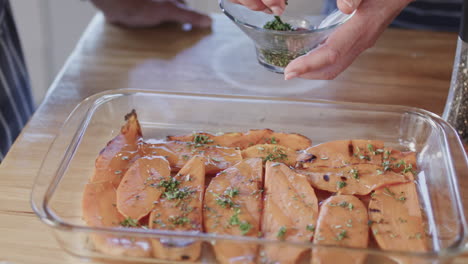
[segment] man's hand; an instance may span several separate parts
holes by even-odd
[[[194,27],[205,28],[210,27],[212,22],[210,17],[191,9],[187,6],[183,0],[92,0],[95,6],[103,12],[107,20],[111,23],[129,27],[149,27],[158,25],[164,22],[168,22],[191,23]]]

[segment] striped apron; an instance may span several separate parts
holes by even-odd
[[[21,51],[21,46],[15,26],[9,2],[6,0],[0,0],[0,162],[5,156],[8,150],[32,114],[34,109],[28,75],[23,55]]]

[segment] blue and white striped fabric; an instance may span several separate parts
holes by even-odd
[[[0,162],[5,156],[8,150],[30,117],[34,110],[28,75],[22,52],[20,43],[13,19],[10,5],[7,0],[0,0]]]
[[[457,32],[459,29],[460,21],[462,10],[462,0],[416,0],[406,7],[392,23],[391,25],[395,27],[411,29],[431,30],[438,31],[446,31]],[[329,13],[336,8],[336,0],[326,0],[325,9],[325,13]]]

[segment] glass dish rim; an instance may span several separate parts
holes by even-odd
[[[70,113],[57,134],[43,160],[38,174],[35,179],[30,198],[30,203],[33,210],[38,217],[51,228],[66,231],[79,231],[88,233],[113,234],[142,237],[155,236],[171,236],[192,237],[201,241],[214,240],[231,240],[237,242],[247,241],[263,244],[293,245],[310,248],[336,248],[376,255],[394,255],[410,257],[436,258],[457,256],[468,250],[467,246],[468,240],[467,223],[456,175],[450,174],[450,182],[453,186],[456,208],[461,217],[461,232],[457,238],[450,246],[436,251],[432,250],[427,252],[413,252],[382,250],[375,248],[355,248],[339,246],[321,245],[315,245],[310,242],[294,242],[248,237],[177,231],[122,228],[93,227],[68,223],[55,214],[48,205],[50,200],[63,176],[58,174],[59,169],[64,165],[65,154],[71,151],[70,146],[74,143],[76,148],[81,142],[74,142],[77,136],[84,133],[94,113],[100,106],[113,99],[142,93],[162,96],[202,98],[206,100],[223,99],[229,99],[243,101],[259,101],[313,104],[317,106],[321,104],[339,106],[360,111],[364,108],[370,108],[376,112],[399,113],[411,113],[428,118],[441,128],[445,139],[447,133],[456,135],[455,130],[436,114],[426,110],[409,106],[346,102],[318,99],[302,99],[262,96],[246,96],[215,94],[188,93],[182,92],[168,92],[140,89],[124,88],[122,89],[108,90],[91,95],[80,102]],[[64,157],[59,164],[59,168],[55,170],[53,179],[48,186],[46,193],[41,201],[37,201],[34,194],[40,177],[43,172],[45,163],[58,138],[71,119],[83,107],[89,104],[89,108],[85,109],[86,113],[81,121],[78,131],[72,136],[73,141],[68,142]],[[463,149],[460,139],[458,138],[456,147]],[[468,160],[465,151],[464,161],[468,164]]]
[[[284,31],[272,30],[261,28],[256,26],[242,21],[236,18],[224,8],[222,1],[230,1],[228,0],[218,0],[218,3],[221,10],[227,17],[235,23],[243,26],[247,28],[269,34],[284,35],[306,35],[312,33],[320,32],[335,28],[345,23],[355,15],[356,10],[349,14],[343,21],[330,25],[326,27],[315,29],[307,29],[299,31]]]

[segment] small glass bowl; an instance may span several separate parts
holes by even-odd
[[[348,15],[341,12],[337,9],[328,14],[323,14],[321,5],[314,3],[309,0],[297,1],[290,1],[285,11],[281,17],[282,21],[287,23],[299,30],[293,31],[280,31],[264,29],[263,26],[268,22],[274,20],[274,16],[258,11],[253,11],[241,5],[232,3],[228,0],[219,0],[220,7],[224,14],[232,20],[248,37],[254,41],[256,49],[258,62],[269,70],[278,73],[284,73],[284,69],[288,63],[296,58],[305,54],[316,47],[341,25],[351,18],[354,13]]]

